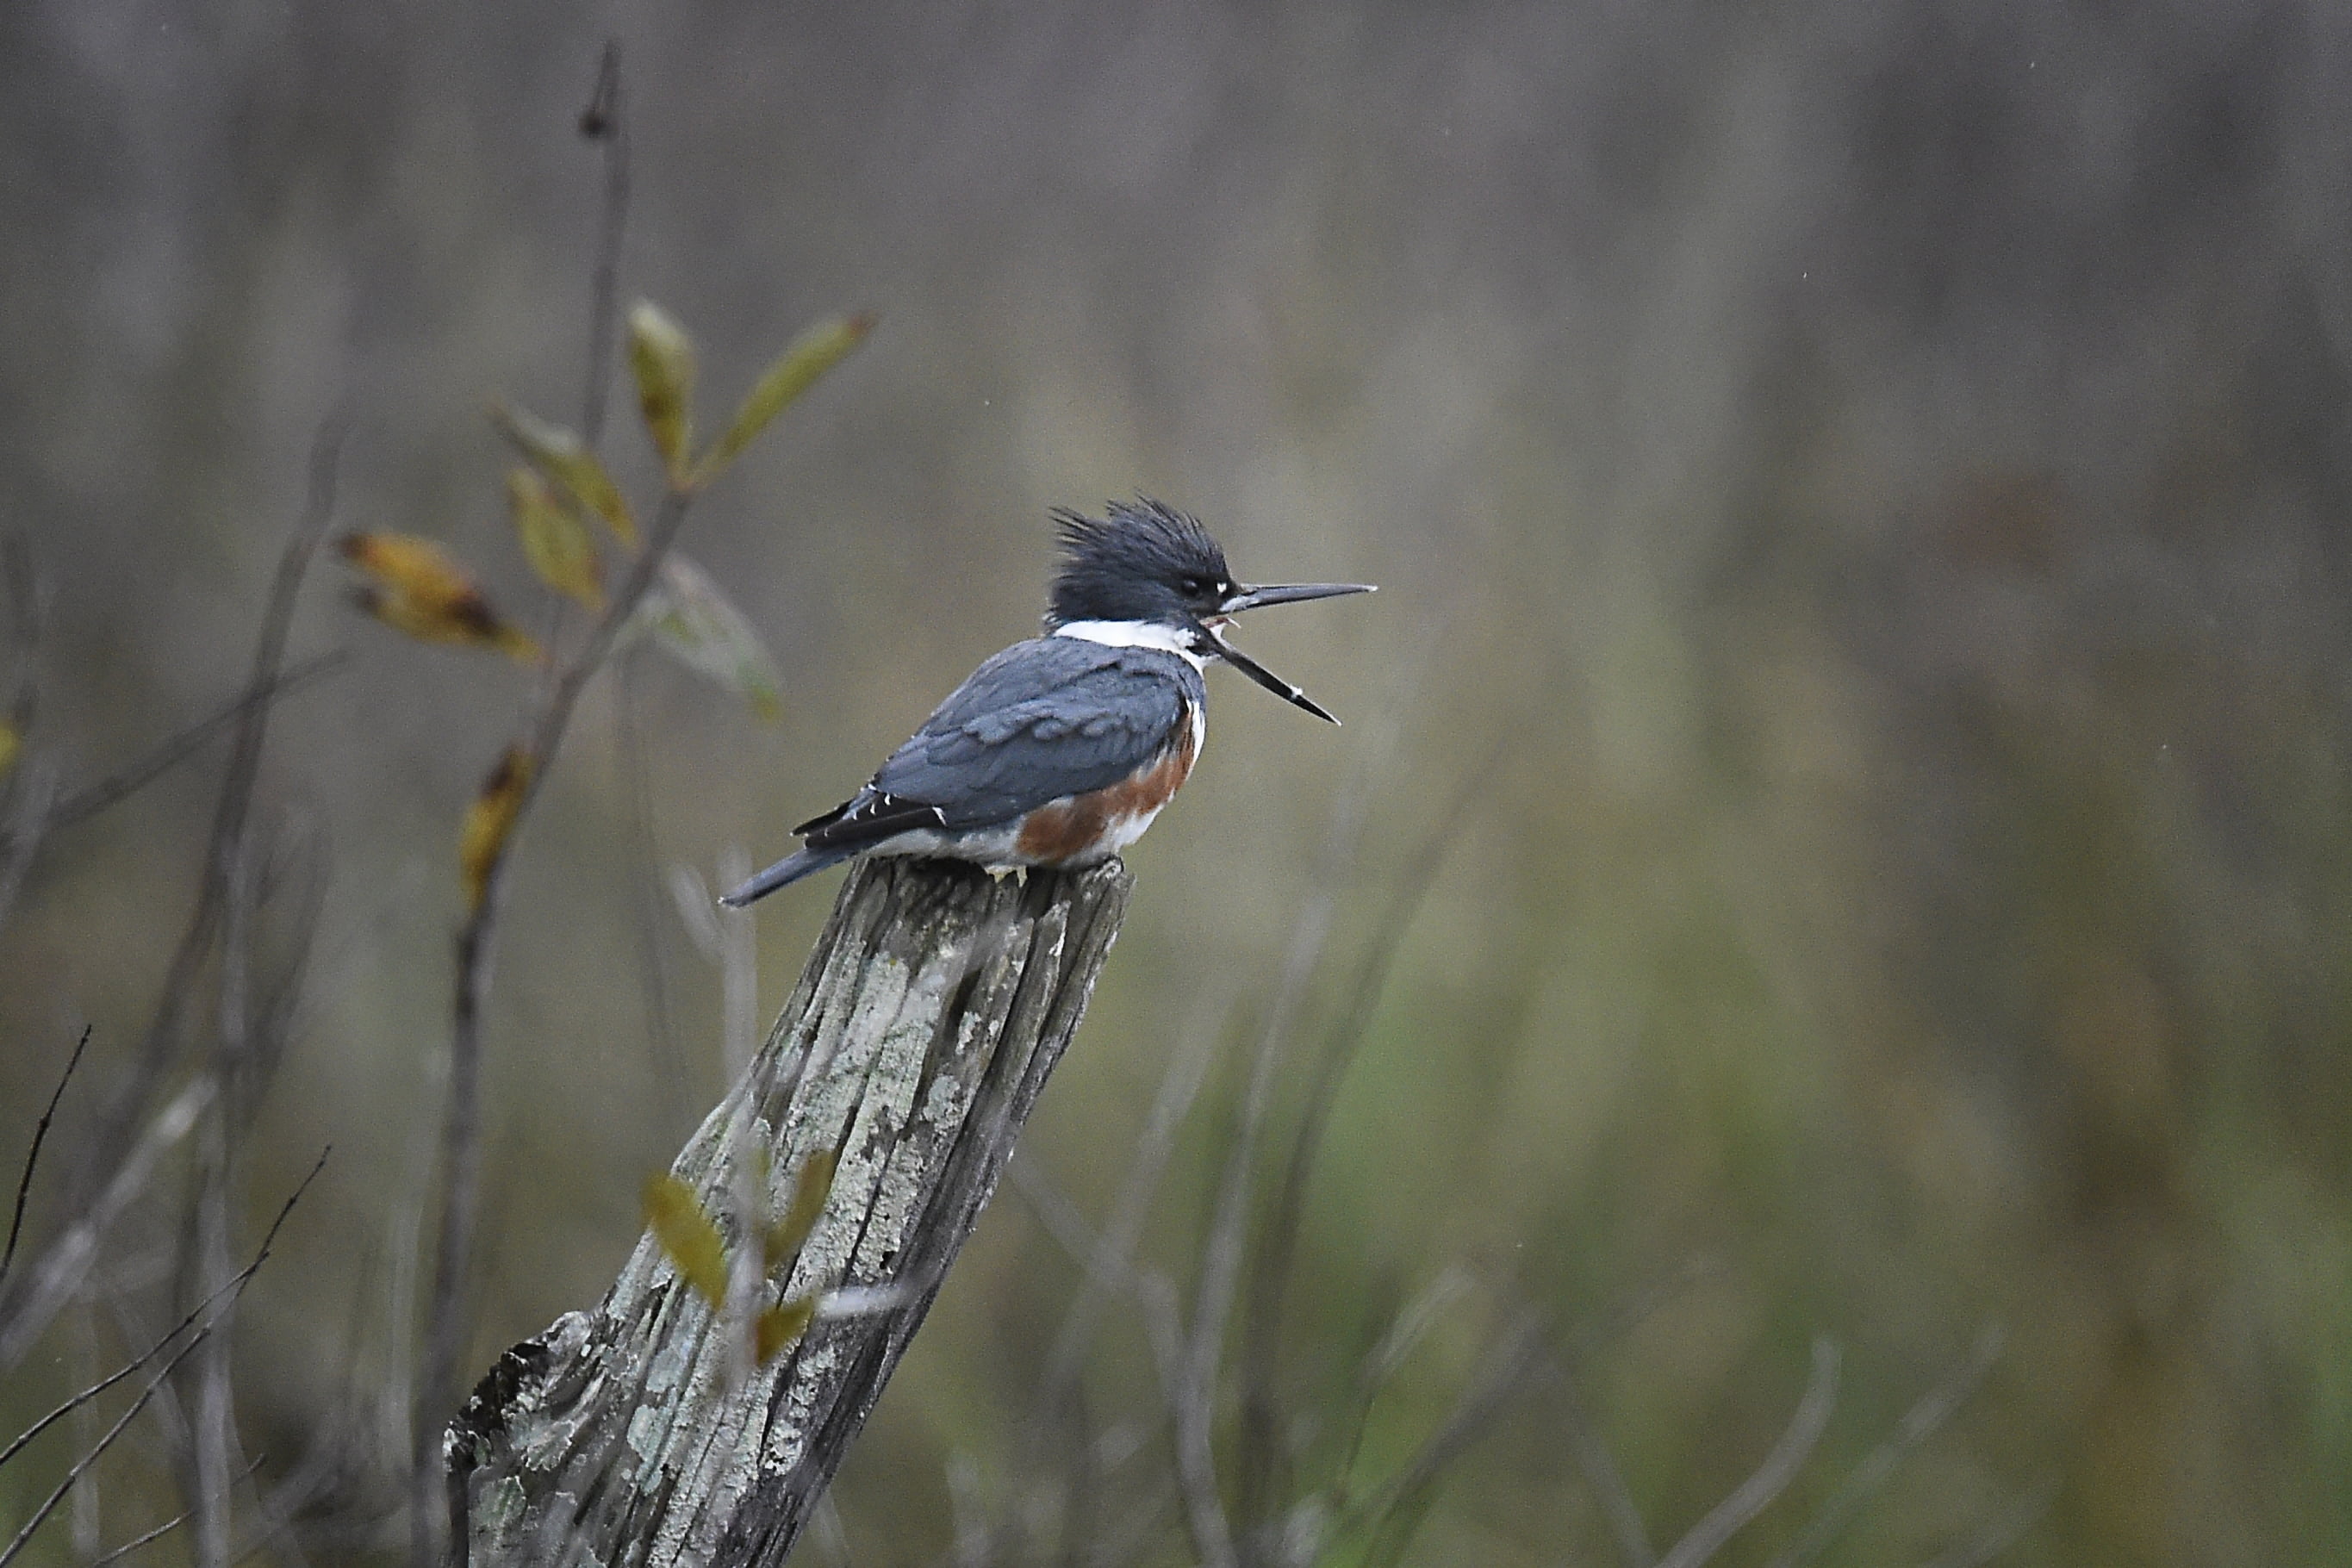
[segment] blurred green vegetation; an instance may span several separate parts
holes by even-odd
[[[1339,1409],[1384,1316],[1452,1267],[1472,1280],[1372,1413],[1355,1474],[1375,1481],[1405,1459],[1464,1389],[1517,1304],[1590,1330],[1659,1279],[1706,1269],[1578,1359],[1581,1392],[1657,1541],[1728,1492],[1788,1421],[1816,1332],[1835,1338],[1846,1375],[1820,1458],[1722,1561],[1762,1563],[1990,1324],[2007,1331],[1984,1384],[1822,1559],[1924,1563],[2045,1495],[2006,1561],[2026,1565],[2352,1562],[2352,17],[2316,4],[2192,8],[1864,4],[701,7],[21,4],[0,11],[0,525],[25,535],[50,595],[38,723],[13,766],[99,776],[230,695],[321,410],[347,394],[341,524],[442,538],[515,603],[530,569],[510,542],[483,399],[570,406],[581,378],[599,174],[572,128],[609,29],[630,69],[634,199],[624,289],[659,300],[696,333],[706,386],[739,387],[820,311],[871,304],[886,324],[698,510],[686,547],[752,616],[783,670],[774,725],[657,663],[594,690],[519,850],[489,1019],[485,1272],[473,1361],[592,1300],[635,1239],[638,1188],[721,1090],[718,983],[637,879],[779,847],[783,826],[839,799],[975,663],[1041,608],[1055,506],[1142,490],[1197,511],[1245,576],[1377,580],[1379,597],[1250,627],[1249,647],[1349,721],[1342,731],[1215,680],[1216,725],[1186,796],[1129,856],[1140,883],[1125,936],[1024,1153],[1095,1223],[1126,1167],[1169,1055],[1189,1028],[1223,1045],[1146,1239],[1159,1267],[1188,1280],[1254,1047],[1301,910],[1339,899],[1325,958],[1301,1002],[1269,1146],[1278,1152],[1349,987],[1447,804],[1475,784],[1337,1102],[1308,1194],[1280,1383],[1294,1413]],[[319,1441],[320,1412],[404,1435],[396,1399],[417,1328],[408,1257],[430,1160],[461,892],[455,826],[528,700],[530,678],[386,633],[313,584],[296,651],[355,652],[275,719],[260,801],[272,827],[307,834],[330,858],[304,1002],[246,1155],[249,1243],[324,1142],[337,1151],[236,1323],[239,1418],[265,1476]],[[0,929],[0,1146],[10,1164],[84,1022],[99,1085],[128,1059],[198,875],[218,751],[56,837]],[[995,1507],[1025,1464],[1020,1423],[1079,1270],[1009,1187],[964,1257],[836,1489],[854,1560],[928,1563],[949,1550],[960,1466]],[[1553,1391],[1509,1405],[1436,1495],[1408,1562],[1607,1560]],[[64,1321],[0,1390],[2,1436],[109,1363],[127,1321],[103,1302]],[[110,1546],[180,1507],[162,1449],[131,1448],[101,1470],[91,1538]],[[1087,1374],[1103,1421],[1150,1417],[1158,1398],[1139,1329],[1119,1310]],[[780,999],[825,910],[813,889],[761,906],[764,1007]],[[646,737],[655,843],[636,836],[617,718],[623,690]],[[0,1470],[0,1521],[20,1519],[63,1471],[58,1448]],[[102,1279],[134,1294],[170,1210],[118,1232]],[[319,1533],[311,1561],[390,1561],[397,1532]],[[657,461],[634,427],[606,448],[634,494]],[[1356,799],[1360,847],[1328,866],[1335,813]],[[54,1524],[28,1561],[80,1561]],[[1302,1435],[1312,1468],[1335,1462],[1333,1434]]]

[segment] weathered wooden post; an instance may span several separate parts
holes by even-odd
[[[560,1563],[616,1568],[780,1563],[870,1411],[992,1188],[1045,1079],[1074,1032],[1122,916],[1131,880],[1122,865],[997,880],[963,865],[884,859],[855,868],[796,987],[744,1079],[706,1121],[672,1167],[722,1217],[747,1180],[781,1187],[814,1151],[837,1154],[832,1194],[784,1288],[787,1295],[851,1289],[871,1310],[818,1319],[793,1347],[755,1368],[648,1235],[593,1313],[570,1313],[505,1354],[446,1436],[451,1559],[475,1568]],[[742,1225],[721,1217],[731,1252]]]

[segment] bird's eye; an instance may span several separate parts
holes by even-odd
[[[1197,596],[1204,592],[1208,584],[1201,578],[1194,575],[1182,580],[1180,586],[1184,595]]]

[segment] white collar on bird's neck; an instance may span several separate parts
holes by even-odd
[[[1206,661],[1193,647],[1184,630],[1160,622],[1138,620],[1084,620],[1065,623],[1054,628],[1050,635],[1075,638],[1110,647],[1147,647],[1177,655],[1186,660],[1196,671],[1203,668]]]

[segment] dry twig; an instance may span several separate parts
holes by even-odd
[[[1656,1559],[1645,1526],[1627,1480],[1582,1401],[1575,1381],[1565,1363],[1558,1367],[1563,1416],[1572,1457],[1591,1490],[1609,1526],[1623,1568],[1650,1568]]]
[[[64,1498],[158,1393],[180,1363],[210,1336],[219,1319],[205,1314],[216,1304],[232,1304],[269,1258],[281,1227],[324,1164],[329,1153],[323,1150],[317,1162],[284,1203],[252,1260],[240,1272],[164,1335],[146,1352],[100,1384],[81,1392],[36,1424],[0,1454],[3,1464],[43,1429],[95,1397],[155,1357],[184,1332],[189,1337],[143,1387],[138,1396],[89,1450],[80,1457],[0,1553],[0,1568],[6,1568]]]
[[[131,1540],[90,1560],[88,1568],[103,1568],[158,1539],[187,1521],[194,1510],[185,1509],[180,1513]],[[258,1456],[234,1479],[233,1484],[244,1481],[257,1471],[265,1457]]]
[[[1528,1389],[1542,1363],[1548,1326],[1539,1312],[1525,1310],[1488,1353],[1486,1373],[1460,1395],[1452,1413],[1397,1476],[1339,1522],[1340,1531],[1369,1523],[1372,1534],[1364,1557],[1367,1563],[1392,1562],[1401,1555],[1446,1468],[1491,1428],[1494,1418],[1511,1397]]]
[[[92,1026],[85,1025],[68,1063],[38,1121],[27,1151],[15,1198],[12,1219],[4,1251],[0,1251],[0,1282],[4,1284],[16,1251],[30,1188],[41,1150],[64,1092],[70,1082],[91,1037]]]
[[[1781,1493],[1793,1479],[1817,1446],[1833,1405],[1837,1388],[1839,1358],[1835,1343],[1824,1336],[1814,1340],[1811,1370],[1807,1388],[1787,1428],[1761,1464],[1740,1487],[1716,1506],[1659,1560],[1656,1568],[1698,1568]]]
[[[1504,749],[1499,741],[1471,771],[1406,873],[1398,894],[1390,901],[1352,989],[1341,1021],[1328,1037],[1309,1080],[1308,1099],[1293,1141],[1253,1268],[1243,1360],[1242,1473],[1265,1477],[1276,1466],[1280,1416],[1275,1397],[1275,1368],[1289,1279],[1309,1180],[1341,1085],[1367,1034],[1406,933],[1471,818],[1471,809],[1488,788]]]
[[[263,685],[250,686],[208,715],[175,733],[131,763],[58,799],[49,808],[40,826],[44,837],[74,826],[121,802],[192,755],[222,731],[256,707],[290,695],[346,664],[349,654],[337,648],[299,662]]]
[[[1903,1417],[1894,1433],[1865,1456],[1784,1551],[1772,1559],[1769,1568],[1799,1568],[1826,1548],[1848,1524],[1906,1456],[1943,1427],[1987,1376],[1999,1355],[2005,1337],[1996,1326],[1982,1331],[1968,1357],[1947,1378],[1922,1396]]]
[[[529,752],[535,763],[514,814],[514,826],[493,852],[482,891],[457,936],[449,1094],[441,1142],[443,1197],[415,1438],[421,1540],[415,1543],[414,1560],[422,1568],[436,1555],[428,1500],[436,1483],[441,1414],[454,1405],[464,1333],[463,1294],[468,1276],[480,1179],[479,1091],[481,1006],[489,983],[493,942],[514,846],[566,733],[579,698],[611,650],[621,627],[642,600],[685,521],[689,497],[674,489],[667,496],[626,578],[581,649],[556,682],[530,734]]]
[[[132,1072],[94,1117],[80,1187],[101,1189],[100,1198],[46,1249],[29,1290],[0,1305],[0,1371],[15,1363],[78,1285],[108,1224],[135,1194],[162,1142],[176,1141],[192,1124],[204,1091],[193,1084],[152,1120],[145,1135],[131,1136],[145,1107],[173,1069],[186,1015],[194,1003],[197,977],[217,938],[230,875],[242,843],[258,772],[270,704],[258,700],[238,708],[230,763],[217,800],[194,908],[170,963],[159,1002]],[[250,692],[277,688],[299,589],[333,513],[338,459],[349,420],[340,406],[322,422],[311,445],[305,509],[280,555],[246,689]]]
[[[616,39],[607,39],[601,53],[595,87],[579,121],[580,133],[603,148],[604,183],[600,218],[598,245],[592,282],[582,430],[583,442],[592,451],[598,447],[609,402],[620,257],[630,201],[629,121],[626,113],[620,45]]]
[[[1955,1545],[1924,1564],[1924,1568],[1979,1568],[2011,1545],[2045,1513],[2055,1497],[2059,1483],[2053,1479],[2038,1485],[1975,1535]]]

